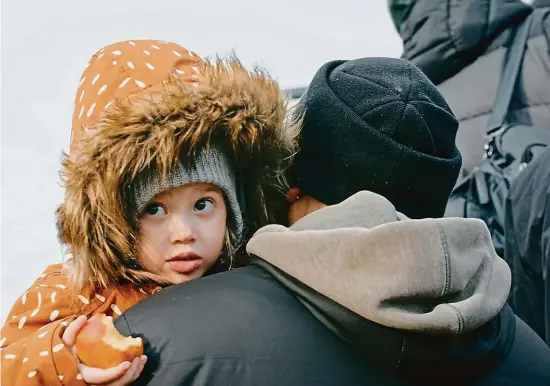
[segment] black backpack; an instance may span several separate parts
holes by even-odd
[[[472,169],[469,173],[458,180],[450,196],[444,217],[457,217],[478,218],[485,221],[491,233],[496,250],[499,255],[503,257],[504,245],[505,204],[509,193],[511,183],[528,164],[541,154],[550,141],[550,130],[516,123],[506,122],[506,117],[523,58],[533,16],[532,14],[516,28],[514,40],[509,50],[508,56],[500,82],[495,103],[487,127],[485,138],[485,154],[481,165]]]

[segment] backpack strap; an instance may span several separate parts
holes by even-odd
[[[506,62],[499,86],[497,92],[496,100],[493,108],[492,113],[487,125],[487,136],[492,137],[504,124],[520,69],[525,50],[526,44],[533,18],[534,11],[516,28],[515,35],[512,44],[509,49],[508,59]]]

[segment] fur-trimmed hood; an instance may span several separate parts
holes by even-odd
[[[116,100],[110,108],[105,110],[93,128],[81,134],[76,153],[63,157],[62,172],[66,188],[65,202],[57,209],[60,240],[69,247],[82,284],[94,282],[97,286],[107,286],[116,277],[133,282],[142,282],[148,278],[142,271],[132,268],[137,230],[128,213],[128,187],[139,172],[149,167],[155,167],[167,173],[180,157],[192,157],[193,151],[214,143],[226,147],[236,166],[239,186],[245,199],[245,211],[249,234],[265,224],[278,221],[272,216],[284,208],[284,172],[295,150],[297,131],[295,127],[284,123],[286,105],[276,82],[261,70],[247,71],[236,58],[213,62],[205,61],[199,66],[197,83],[193,84],[174,80],[163,82],[133,100]],[[95,277],[98,271],[107,274]]]

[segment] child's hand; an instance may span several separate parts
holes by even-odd
[[[88,384],[93,385],[116,386],[125,386],[130,384],[140,376],[146,362],[147,357],[144,355],[140,358],[135,358],[131,363],[126,361],[115,367],[108,369],[102,369],[89,367],[80,363],[78,365],[79,370],[83,377],[83,380]]]
[[[81,329],[86,325],[87,321],[86,316],[81,316],[70,323],[64,332],[62,338],[63,342],[76,357],[78,368],[85,382],[90,385],[121,386],[128,385],[138,378],[142,371],[147,360],[147,356],[143,355],[139,358],[135,358],[132,362],[123,362],[117,366],[107,369],[102,369],[90,367],[80,363],[76,355],[75,344],[76,338]]]

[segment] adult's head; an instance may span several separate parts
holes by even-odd
[[[411,218],[441,217],[461,166],[461,156],[455,145],[455,139],[458,123],[450,108],[436,88],[417,67],[404,60],[387,58],[363,58],[349,61],[331,61],[320,68],[297,107],[296,114],[303,122],[300,139],[300,150],[296,158],[293,185],[300,190],[300,196],[309,196],[326,205],[338,204],[359,191],[368,190],[386,197],[398,210]]]

